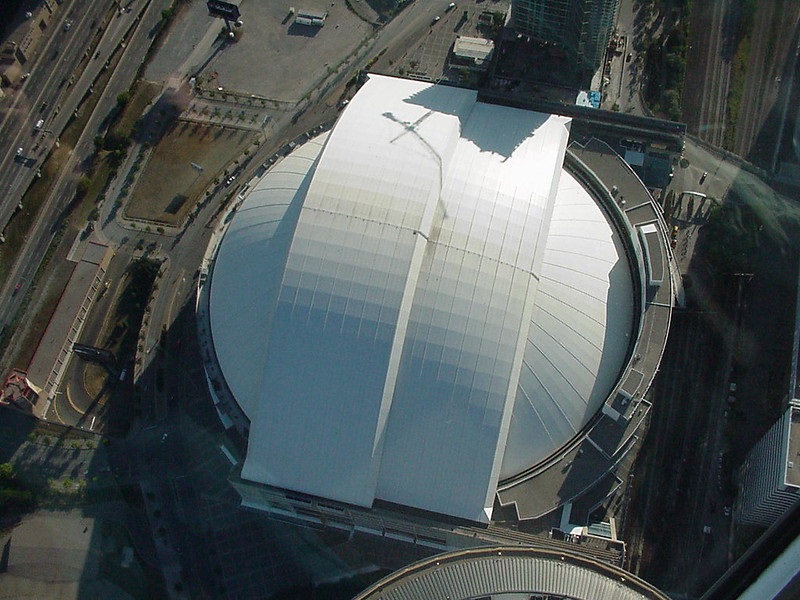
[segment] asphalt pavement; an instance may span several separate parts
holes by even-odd
[[[161,18],[159,5],[167,5],[167,0],[153,0],[148,4],[135,4],[144,11],[138,21],[136,10],[117,18],[126,19],[129,25],[138,24],[137,28],[84,130],[61,173],[50,189],[49,195],[30,230],[23,246],[18,253],[19,258],[8,274],[0,291],[0,325],[7,325],[12,322],[19,305],[15,297],[23,297],[31,283],[40,263],[56,232],[55,224],[61,212],[74,196],[76,185],[75,166],[83,163],[94,150],[93,140],[108,113],[116,103],[117,95],[128,88],[149,46],[146,40]],[[63,127],[80,98],[73,93],[68,100],[64,100],[58,117],[64,119]],[[120,39],[106,35],[99,51],[110,53],[120,43]],[[119,36],[127,30],[124,25],[108,29]],[[95,66],[98,71],[103,63],[98,63],[106,55],[102,53]],[[69,31],[80,30],[80,26],[76,24]],[[85,50],[83,46],[77,50]]]
[[[135,19],[136,14],[132,12],[121,16],[114,16],[116,11],[100,0],[93,0],[89,4],[79,7],[65,3],[57,12],[49,34],[30,68],[31,75],[12,96],[10,109],[6,113],[0,128],[0,138],[11,142],[0,162],[0,189],[5,192],[0,208],[0,230],[4,229],[22,196],[32,181],[43,160],[54,145],[58,136],[72,116],[73,112],[107,58]],[[103,35],[96,48],[86,45],[100,31]],[[95,51],[98,59],[86,59],[86,52]],[[66,31],[63,25],[68,19],[74,25]],[[33,128],[40,119],[44,122],[41,128]],[[16,154],[21,147],[22,153]]]

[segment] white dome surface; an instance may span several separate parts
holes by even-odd
[[[569,173],[563,171],[550,225],[539,288],[531,321],[500,479],[513,476],[546,458],[576,434],[602,406],[616,383],[625,359],[633,323],[633,286],[630,269],[619,234],[609,225],[608,218],[598,204]]]
[[[476,102],[476,92],[371,75],[331,132],[299,148],[263,177],[235,215],[220,245],[210,283],[211,329],[218,361],[229,387],[252,423],[242,478],[367,507],[377,499],[477,521],[488,521],[498,480],[542,460],[568,441],[591,418],[613,388],[624,360],[633,312],[631,273],[618,235],[594,200],[563,169],[569,119]]]

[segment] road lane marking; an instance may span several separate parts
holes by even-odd
[[[70,405],[74,411],[82,416],[85,416],[85,411],[80,410],[73,402],[71,398],[69,383],[65,388],[65,394]]]

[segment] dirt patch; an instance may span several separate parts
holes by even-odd
[[[177,121],[164,135],[157,147],[153,149],[144,169],[135,186],[129,203],[125,210],[126,217],[177,225],[182,222],[206,188],[216,179],[225,176],[223,170],[231,156],[236,156],[248,147],[256,139],[252,132],[181,121]]]

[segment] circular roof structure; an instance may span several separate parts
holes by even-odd
[[[445,598],[452,600],[517,600],[521,599],[576,600],[612,599],[621,600],[666,600],[666,596],[638,577],[621,569],[572,553],[533,548],[515,547],[486,547],[446,553],[423,560],[390,574],[357,596],[354,600],[439,600]]]
[[[635,320],[634,273],[621,236],[602,206],[563,166],[569,130],[568,118],[476,102],[476,92],[372,75],[330,131],[302,145],[270,170],[254,187],[232,219],[218,249],[210,281],[210,321],[215,353],[226,383],[251,423],[243,479],[368,507],[377,499],[476,521],[489,521],[497,482],[543,461],[571,440],[591,420],[617,384],[628,356]]]

